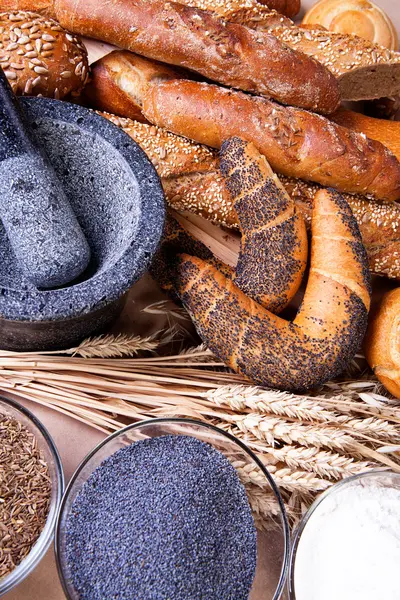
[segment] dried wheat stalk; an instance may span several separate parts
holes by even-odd
[[[243,440],[270,471],[280,488],[292,519],[296,520],[318,494],[336,481],[372,468],[385,466],[400,471],[400,404],[384,394],[380,385],[371,375],[328,383],[315,393],[303,396],[249,386],[242,377],[231,372],[203,346],[183,351],[173,356],[160,356],[154,353],[163,342],[163,336],[148,338],[133,336],[104,336],[83,342],[80,346],[61,353],[16,353],[0,351],[0,389],[51,408],[107,433],[118,429],[128,422],[164,415],[192,417],[211,423]],[[245,464],[237,464],[238,471],[251,497],[252,506],[261,520],[279,513],[276,500],[266,487],[265,480],[257,470]],[[164,306],[154,306],[149,310],[164,310]]]

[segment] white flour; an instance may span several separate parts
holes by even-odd
[[[400,600],[400,490],[380,487],[377,481],[363,479],[355,482],[339,490],[323,500],[310,518],[301,536],[295,561],[294,586],[296,600]]]

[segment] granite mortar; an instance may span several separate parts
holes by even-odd
[[[80,600],[126,600],[134,598],[144,600],[248,600],[256,570],[256,532],[245,490],[234,468],[224,455],[208,444],[190,436],[161,436],[136,442],[107,458],[90,476],[73,502],[66,526],[66,553],[70,574]]]
[[[29,350],[60,348],[75,344],[83,338],[107,327],[120,310],[122,297],[147,269],[161,238],[165,215],[165,203],[161,184],[154,168],[143,151],[124,133],[105,119],[85,108],[65,102],[36,98],[21,98],[20,102],[38,142],[44,147],[54,169],[61,182],[91,250],[91,261],[87,270],[73,285],[54,289],[39,290],[23,273],[15,257],[3,226],[0,224],[0,342],[2,348]]]

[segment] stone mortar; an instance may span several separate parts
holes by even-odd
[[[71,286],[48,290],[39,290],[23,275],[14,256],[3,227],[0,222],[0,347],[19,351],[63,348],[74,345],[85,337],[99,333],[109,326],[121,310],[124,295],[146,270],[158,246],[162,234],[165,217],[165,202],[160,180],[147,157],[137,144],[113,124],[89,110],[69,103],[39,98],[26,98],[19,100],[39,143],[44,146],[90,245],[92,260],[86,272]]]

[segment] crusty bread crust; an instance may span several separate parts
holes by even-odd
[[[400,399],[400,287],[388,293],[384,296],[376,313],[371,318],[364,344],[366,357],[370,366],[373,370],[375,374],[391,394]]]
[[[237,228],[239,224],[232,200],[220,172],[218,155],[215,150],[170,133],[160,128],[102,113],[126,132],[144,149],[160,175],[169,205],[178,210],[188,210],[224,226]],[[349,203],[361,232],[364,245],[368,254],[371,273],[400,280],[400,204],[376,202],[360,195],[344,194],[345,200]],[[317,184],[279,175],[280,180],[300,211],[306,221],[307,225],[311,225],[311,215],[314,198],[321,187]]]
[[[238,136],[253,142],[258,149],[267,159],[274,171],[285,175],[314,181],[324,185],[333,187],[343,192],[371,195],[378,199],[392,201],[400,198],[400,163],[384,145],[335,124],[321,116],[291,107],[282,107],[271,101],[205,83],[172,80],[151,87],[143,99],[143,114],[152,123],[211,147],[219,148],[225,138]]]
[[[55,0],[55,7],[58,20],[65,27],[74,32],[112,43],[120,47],[160,61],[190,69],[210,79],[232,87],[274,98],[285,104],[295,105],[325,113],[333,112],[338,106],[340,100],[337,82],[331,73],[317,61],[284,45],[274,36],[267,33],[255,31],[237,24],[227,22],[212,13],[176,3],[159,0],[115,0],[111,3],[97,0]]]

